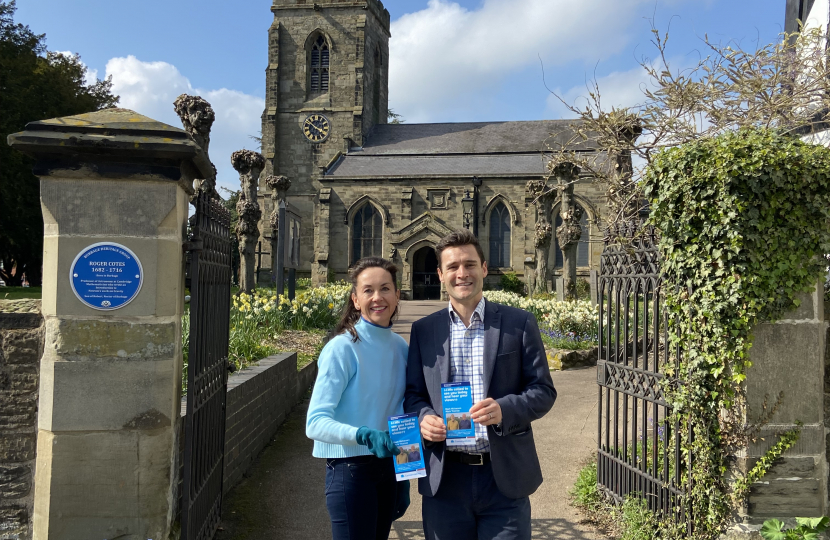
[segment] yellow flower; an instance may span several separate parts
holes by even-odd
[[[329,309],[333,309],[334,305],[333,303],[329,303],[328,306]]]
[[[267,312],[271,310],[271,306],[267,305],[262,309]]]

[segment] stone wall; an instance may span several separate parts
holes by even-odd
[[[827,513],[828,468],[826,456],[827,418],[824,413],[825,389],[825,340],[827,329],[824,317],[823,287],[801,296],[802,304],[777,322],[760,324],[754,330],[754,341],[749,355],[752,365],[747,374],[747,400],[749,421],[754,422],[762,415],[764,401],[771,406],[782,391],[782,401],[770,423],[761,427],[759,438],[747,448],[744,455],[739,457],[738,467],[748,471],[778,439],[777,435],[795,427],[797,421],[803,423],[799,441],[778,460],[767,475],[752,485],[743,517],[745,523],[757,525],[770,518],[784,519],[799,516],[821,516]]]
[[[262,359],[257,365],[229,376],[226,416],[225,461],[223,487],[226,493],[239,482],[256,457],[262,450],[297,403],[301,401],[316,378],[317,362],[313,363],[297,372],[297,353],[285,353]]]
[[[7,540],[22,540],[31,538],[31,520],[33,512],[35,453],[39,363],[43,348],[43,324],[39,301],[0,301],[0,538]]]

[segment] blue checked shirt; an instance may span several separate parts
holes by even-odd
[[[466,327],[462,319],[455,311],[451,302],[449,306],[450,320],[450,382],[471,382],[472,400],[474,404],[484,399],[484,379],[483,375],[484,367],[483,357],[484,339],[484,314],[485,300],[483,296],[470,319],[470,326]],[[475,429],[476,445],[447,447],[447,450],[471,453],[482,453],[490,451],[486,426],[473,422]]]

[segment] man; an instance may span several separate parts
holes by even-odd
[[[466,414],[462,414],[462,416],[460,420],[459,421],[459,429],[464,430],[466,430],[471,428],[471,419],[467,418]]]
[[[543,482],[530,423],[550,411],[556,397],[537,323],[532,315],[522,310],[485,301],[482,292],[487,269],[482,250],[473,234],[463,229],[444,237],[435,248],[439,266],[438,273],[450,298],[450,306],[414,323],[411,331],[404,408],[407,413],[418,412],[427,476],[419,480],[426,540],[527,540],[531,539],[529,495]],[[470,411],[475,431],[475,442],[465,446],[445,446],[447,428],[442,419],[441,383],[462,381],[471,383],[474,405]]]

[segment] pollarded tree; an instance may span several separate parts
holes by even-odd
[[[236,207],[239,218],[237,223],[236,232],[239,243],[240,263],[240,270],[239,287],[240,291],[250,294],[255,288],[255,249],[259,234],[258,224],[262,214],[257,195],[259,177],[265,165],[265,160],[261,154],[248,150],[240,150],[232,153],[231,160],[234,169],[239,173],[241,187],[239,200]]]
[[[14,23],[15,1],[0,0],[0,112],[0,224],[0,260],[3,264],[0,276],[8,285],[19,285],[24,271],[31,285],[40,285],[43,247],[43,226],[40,203],[39,181],[32,173],[32,160],[5,144],[8,134],[22,131],[28,122],[89,112],[113,106],[118,102],[118,96],[111,95],[111,78],[86,84],[87,69],[78,55],[68,56],[47,51],[44,34],[35,34],[28,26]],[[13,268],[17,269],[15,276],[10,275]]]

